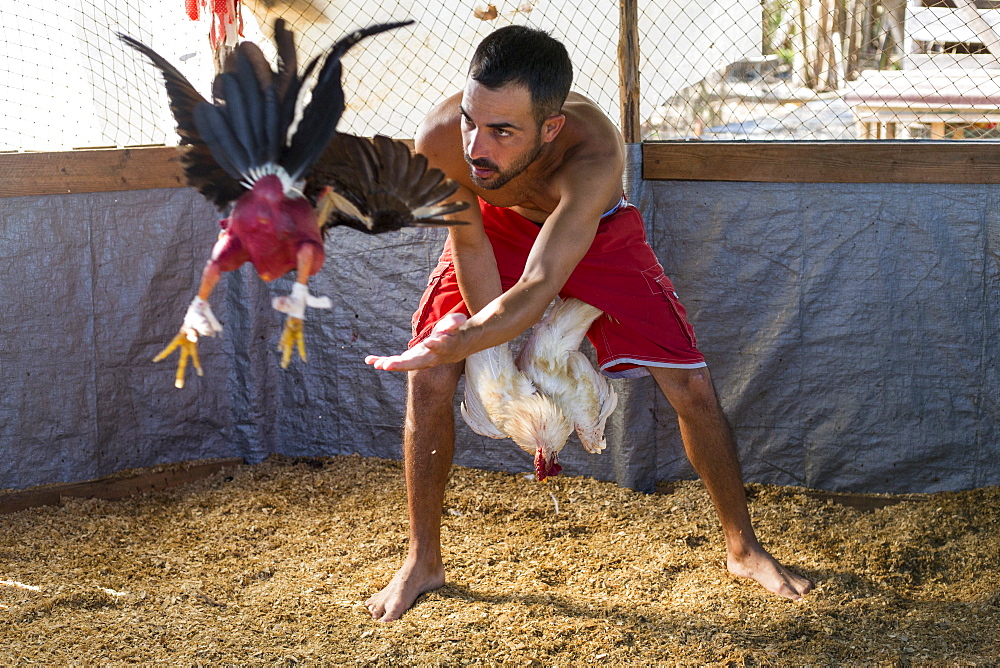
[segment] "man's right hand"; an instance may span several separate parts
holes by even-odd
[[[460,361],[473,351],[464,351],[459,330],[468,318],[463,314],[458,313],[446,315],[436,324],[431,334],[421,342],[399,355],[387,356],[368,355],[365,359],[365,363],[373,366],[377,369],[393,371],[407,371],[427,368]]]

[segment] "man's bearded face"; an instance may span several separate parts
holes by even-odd
[[[508,166],[502,167],[488,158],[482,158],[472,159],[466,152],[463,157],[470,166],[470,176],[476,186],[488,190],[495,190],[501,188],[521,173],[537,159],[543,148],[544,144],[541,140],[541,135],[539,131],[532,146],[528,147],[523,153],[514,157]],[[489,170],[484,175],[483,170]]]

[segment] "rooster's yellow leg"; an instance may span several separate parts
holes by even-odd
[[[303,362],[307,362],[307,358],[303,332],[304,324],[304,320],[294,317],[287,317],[285,326],[279,342],[278,350],[282,353],[281,368],[285,369],[289,366],[292,356],[293,350],[297,349],[300,358]]]
[[[197,339],[193,340],[182,330],[162,351],[153,358],[153,362],[159,362],[171,354],[175,349],[179,349],[179,358],[175,381],[175,387],[179,389],[184,387],[185,376],[188,360],[190,358],[198,375],[203,377],[203,372],[197,352]]]

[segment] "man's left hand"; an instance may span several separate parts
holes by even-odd
[[[377,369],[395,371],[407,371],[428,368],[444,364],[461,361],[468,354],[461,351],[461,339],[458,331],[468,318],[463,314],[458,313],[445,316],[436,324],[431,334],[424,340],[408,350],[398,355],[388,356],[378,356],[370,355],[365,358],[365,363],[373,366]]]

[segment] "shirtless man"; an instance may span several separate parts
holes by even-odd
[[[511,340],[537,322],[555,295],[576,296],[606,311],[589,332],[604,373],[628,377],[651,374],[677,413],[686,453],[706,485],[720,519],[726,543],[728,571],[755,580],[776,595],[797,600],[812,588],[812,582],[785,569],[759,544],[751,524],[733,436],[717,400],[711,378],[673,289],[645,240],[642,220],[635,208],[621,201],[625,143],[614,125],[592,101],[569,91],[573,71],[564,46],[542,31],[510,25],[486,37],[474,54],[465,88],[433,109],[418,130],[415,148],[462,186],[453,198],[481,204],[453,216],[470,224],[450,227],[448,243],[414,317],[414,337],[407,352],[389,357],[369,356],[365,361],[378,369],[409,372],[404,437],[405,472],[410,523],[408,555],[390,583],[365,603],[375,620],[397,620],[421,594],[445,584],[439,532],[444,494],[455,448],[453,398],[467,355]]]

